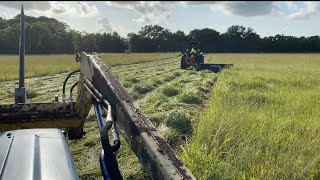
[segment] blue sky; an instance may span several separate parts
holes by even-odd
[[[298,36],[308,36],[319,35],[320,18],[319,14],[320,8],[320,2],[314,1],[309,2],[305,1],[296,2],[292,1],[201,1],[141,1],[43,1],[39,2],[33,1],[0,1],[0,17],[7,19],[13,17],[19,13],[20,6],[23,2],[25,9],[25,14],[31,16],[45,16],[55,18],[60,21],[65,22],[73,29],[80,31],[84,30],[91,33],[96,32],[111,32],[115,31],[124,37],[131,32],[138,32],[142,26],[153,24],[158,24],[174,32],[178,30],[183,30],[186,34],[194,29],[211,28],[223,33],[232,25],[241,25],[252,28],[262,37],[280,34]]]

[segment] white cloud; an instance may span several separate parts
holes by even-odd
[[[102,18],[98,18],[97,23],[97,32],[100,33],[104,33],[104,32],[108,33],[112,33],[114,30],[111,25],[107,17],[100,17]]]
[[[78,1],[77,4],[78,4],[80,8],[80,12],[82,16],[94,16],[98,15],[98,10],[96,6],[94,5],[91,6],[84,2]]]
[[[50,5],[49,1],[0,1],[0,6],[11,8],[19,10],[21,9],[21,6],[23,3],[24,9],[46,10],[49,10],[51,7],[51,3]]]
[[[298,10],[298,6],[296,5],[294,1],[286,1],[288,2],[284,2],[289,10],[297,11]]]
[[[1,8],[0,13],[0,17],[2,17],[4,19],[10,19],[14,17],[15,16],[20,13],[20,11],[15,9],[4,7],[0,7]]]
[[[254,16],[260,16],[272,14],[272,12],[275,12],[277,2],[271,1],[180,1],[180,5],[184,7],[193,6],[205,5],[209,5],[210,9],[211,10],[217,12],[221,12],[228,15],[234,15],[247,17]]]
[[[320,5],[319,2],[305,2],[305,7],[303,7],[299,8],[297,12],[293,13],[288,16],[289,19],[298,20],[304,20],[312,18],[310,17],[316,15],[317,15],[320,9]]]
[[[174,6],[179,5],[183,7],[196,6],[205,5],[209,6],[211,11],[221,12],[228,15],[233,15],[246,17],[261,16],[267,15],[278,16],[284,16],[285,13],[282,11],[281,7],[285,5],[288,9],[295,10],[298,6],[294,2],[260,1],[171,1],[154,1],[150,2],[142,1],[107,1],[106,3],[110,6],[121,8],[129,9],[135,11],[139,16],[139,18],[134,20],[142,24],[146,24],[151,23],[156,24],[162,21],[168,24],[173,23],[171,17],[172,11],[169,9]]]
[[[283,1],[285,2],[277,1],[181,1],[179,2],[183,7],[205,5],[209,5],[211,10],[217,12],[221,12],[228,15],[233,15],[246,17],[257,16],[272,15],[270,16],[283,17],[288,16],[289,19],[300,20],[305,20],[310,18],[315,15],[317,15],[320,10],[320,3],[315,1],[305,2],[304,1],[305,7],[298,7],[301,2],[291,1]],[[288,14],[290,12],[294,13]]]
[[[50,2],[51,6],[50,13],[51,15],[55,14],[60,15],[67,15],[76,14],[77,12],[76,8],[72,6],[67,2],[63,2],[54,1]]]
[[[3,12],[0,12],[0,17],[2,17],[4,19],[9,19],[10,17],[7,13]]]
[[[172,2],[146,1],[106,1],[107,5],[132,10],[138,14],[139,18],[138,19],[134,19],[134,21],[139,23],[143,25],[152,24],[158,24],[161,22],[163,22],[167,24],[173,24],[173,22],[171,16],[171,9],[170,11],[171,4],[175,4],[175,2],[171,3]]]
[[[30,12],[36,14],[41,14],[49,16],[56,15],[79,15],[83,17],[86,16],[94,16],[98,14],[98,10],[95,5],[90,6],[88,3],[84,2],[77,2],[78,6],[78,10],[74,5],[71,4],[76,2],[71,2],[49,1],[2,1],[1,3],[0,1],[0,6],[17,10],[19,10],[20,11],[22,3],[23,4],[25,12]]]
[[[212,11],[219,12],[229,15],[233,15],[246,17],[259,16],[269,15],[279,17],[283,17],[287,16],[289,19],[300,20],[305,20],[310,18],[313,16],[317,15],[320,10],[320,3],[315,1],[308,2],[304,2],[305,7],[299,7],[298,4],[300,2],[290,1],[281,2],[279,1],[181,1],[180,4],[185,7],[189,6],[208,5]],[[288,15],[291,11],[292,13]]]
[[[106,1],[107,5],[111,6],[120,7],[118,8],[123,8],[132,9],[133,10],[135,6],[139,5],[141,3],[137,1]]]
[[[220,11],[226,14],[232,15],[245,16],[243,17],[258,16],[269,15],[275,7],[273,2],[271,1],[233,1],[235,2],[229,1],[225,1],[223,2],[215,2],[210,5],[210,9],[215,11],[216,10]]]
[[[66,12],[67,10],[65,6],[66,5],[60,2],[52,2],[52,4],[51,11],[56,14],[62,14]]]
[[[192,5],[190,6],[195,5],[208,5],[212,4],[219,3],[219,1],[179,1],[181,5],[187,6]],[[220,2],[221,4],[221,1]]]
[[[75,8],[73,8],[67,3],[60,2],[54,1],[10,1],[2,1],[4,2],[0,2],[0,6],[6,7],[8,8],[15,9],[20,11],[22,3],[25,11],[38,12],[46,12],[50,11],[53,14],[68,14]]]

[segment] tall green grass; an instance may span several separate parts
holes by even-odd
[[[75,62],[75,55],[26,55],[25,60],[25,76],[26,78],[42,76],[60,73],[67,72],[79,69],[80,65]],[[100,54],[103,61],[109,66],[114,66],[139,63],[153,61],[160,59],[171,57],[179,55],[179,53],[154,53],[151,56],[150,53],[132,53],[130,54],[114,53]],[[0,55],[0,81],[13,80],[19,78],[19,55]]]
[[[34,55],[28,56],[28,54],[25,58],[25,77],[27,78],[31,77],[35,77],[65,72],[75,70],[79,68],[79,64],[75,62],[75,56],[71,55]],[[0,81],[19,79],[19,55],[0,55]]]
[[[182,158],[186,165],[198,179],[320,179],[320,90],[320,54],[211,54],[211,62],[222,62],[234,63],[234,67],[228,70],[224,70],[219,76],[212,93],[211,101],[208,108],[200,118],[192,140],[186,147]]]

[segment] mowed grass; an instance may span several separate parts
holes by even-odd
[[[181,70],[179,57],[162,60],[156,60],[135,64],[120,65],[111,67],[111,71],[115,74],[128,91],[135,99],[147,116],[153,122],[167,142],[176,150],[180,150],[180,145],[185,142],[185,138],[190,136],[192,132],[193,120],[202,105],[208,98],[209,93],[216,79],[216,74],[209,71],[202,71],[198,72],[190,70]],[[93,110],[91,111],[84,127],[86,134],[83,139],[77,140],[67,140],[69,148],[81,179],[102,179],[98,160],[101,146],[98,128]],[[61,99],[62,82],[68,73],[56,74],[26,79],[27,98],[31,102],[53,102],[55,94]],[[121,173],[125,179],[143,180],[150,179],[134,154],[121,135],[122,146],[117,154],[117,159],[119,163]],[[13,93],[18,81],[0,81],[0,99],[0,104],[13,102]],[[67,84],[66,91],[69,92],[70,87],[76,82],[78,77],[75,75],[70,78]],[[161,56],[154,58],[156,54],[145,54],[142,60],[155,59],[161,59]],[[162,54],[162,57],[171,57],[171,54]],[[135,54],[131,54],[127,57],[136,58]],[[77,87],[74,91],[74,95],[77,93]],[[113,55],[103,57],[108,58]],[[186,93],[188,98],[184,98]]]
[[[25,60],[25,76],[26,78],[43,76],[72,71],[80,68],[79,63],[75,62],[75,54],[73,55],[26,55]],[[119,53],[111,53],[105,54],[101,53],[101,59],[109,66],[113,66],[138,63],[152,61],[162,59],[179,55],[179,53],[154,53],[151,56],[150,53],[133,53],[129,54]],[[0,55],[0,81],[14,80],[19,78],[19,55]]]
[[[176,53],[168,54],[145,54],[132,58],[135,54],[129,54],[102,55],[105,62],[110,61],[111,69],[125,87],[134,97],[148,117],[156,126],[162,135],[178,154],[197,179],[320,179],[320,148],[319,144],[320,138],[319,106],[320,100],[319,85],[320,54],[207,54],[204,62],[219,63],[233,63],[234,67],[217,74],[206,71],[188,71],[179,69],[179,58],[160,61],[154,60],[177,55]],[[98,159],[101,148],[97,126],[92,113],[85,125],[86,136],[82,140],[68,141],[69,147],[75,161],[79,175],[83,179],[101,179],[101,174]],[[62,83],[67,73],[26,80],[26,86],[30,93],[32,102],[42,102],[53,101],[55,94],[61,95],[61,89]],[[123,139],[123,143],[117,156],[124,179],[149,179],[137,159]],[[8,103],[13,101],[14,88],[18,85],[16,81],[0,82],[0,103]],[[130,65],[131,60],[135,63],[151,60],[153,62]],[[74,55],[66,56],[73,62],[78,66],[74,61]],[[70,86],[78,79],[74,78],[68,85]],[[123,62],[111,60],[119,59],[124,56]],[[6,69],[1,60],[0,69]],[[180,146],[181,141],[188,144],[182,146],[184,150]],[[72,67],[66,63],[60,63],[64,66]],[[54,64],[52,60],[47,62]],[[128,65],[116,65],[123,63]]]
[[[184,148],[182,158],[186,165],[198,179],[320,179],[320,68],[320,54],[209,54],[208,58],[211,62],[220,63],[234,63],[234,68],[221,72],[213,89],[209,106],[198,119],[198,123],[191,141]]]

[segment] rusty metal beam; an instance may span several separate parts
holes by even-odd
[[[30,104],[16,104],[0,105],[0,131],[4,131],[20,129],[41,128],[64,128],[79,127],[82,121],[80,117],[75,113],[71,109],[71,103],[34,103]]]
[[[115,110],[113,115],[115,118],[115,122],[121,133],[148,173],[153,179],[161,180],[164,179],[195,179],[194,177],[178,158],[171,147],[170,147],[159,133],[155,127],[140,109],[131,96],[124,88],[111,71],[101,60],[98,54],[94,53],[90,55],[82,52],[80,61],[81,65],[81,72],[84,77],[91,81],[94,86],[110,103]],[[84,82],[79,81],[79,87],[84,87]],[[82,81],[84,78],[80,78]]]
[[[77,87],[77,92],[76,102],[77,102],[74,107],[75,111],[81,119],[81,123],[79,127],[75,128],[70,128],[68,131],[68,138],[72,140],[73,139],[81,139],[83,136],[83,130],[85,121],[89,113],[92,106],[91,97],[90,93],[87,90],[84,85],[85,79],[85,75],[83,74],[90,74],[89,77],[93,77],[93,72],[90,72],[91,69],[89,64],[88,61],[82,61],[81,65],[80,66],[80,72],[79,79]],[[87,57],[86,56],[82,54],[79,58],[77,53],[77,57],[76,60],[78,63],[79,59],[87,59]]]

